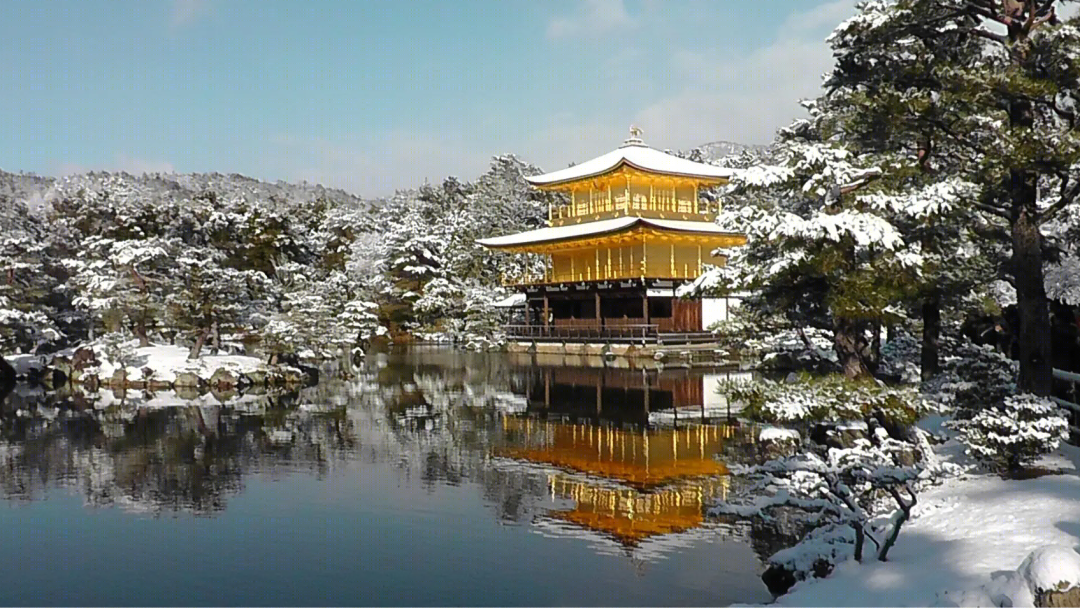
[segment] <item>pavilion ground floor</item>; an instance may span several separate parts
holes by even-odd
[[[514,337],[542,340],[575,341],[599,340],[608,341],[651,339],[667,334],[701,335],[714,320],[716,301],[676,297],[675,290],[679,283],[669,280],[636,279],[625,281],[607,281],[572,283],[557,283],[521,286],[526,299],[507,332]],[[723,311],[726,317],[726,303],[722,303]]]

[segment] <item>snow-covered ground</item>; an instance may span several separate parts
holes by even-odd
[[[887,562],[843,563],[827,578],[800,582],[776,602],[781,606],[881,606],[992,605],[1006,594],[1015,605],[1031,605],[1016,584],[1021,578],[1015,573],[1032,551],[1051,544],[1080,552],[1080,449],[1065,444],[1055,453],[1038,464],[1060,473],[1026,480],[1007,480],[991,474],[968,474],[950,479],[921,493],[911,521],[905,525]]]
[[[128,380],[144,380],[143,368],[153,369],[152,379],[172,383],[179,373],[190,372],[205,380],[209,380],[216,370],[223,369],[239,374],[248,373],[258,370],[266,370],[268,366],[259,358],[242,355],[223,355],[204,354],[196,360],[188,360],[188,348],[172,345],[152,345],[148,347],[134,347],[133,354],[125,360]],[[109,378],[122,366],[120,362],[110,361],[101,347],[95,347],[95,352],[100,362],[98,368],[98,377]]]

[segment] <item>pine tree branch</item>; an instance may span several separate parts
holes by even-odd
[[[1026,0],[1025,3],[1027,15],[1027,18],[1024,23],[1023,28],[1023,32],[1026,34],[1030,33],[1036,25],[1036,0]]]
[[[967,33],[993,41],[1007,47],[1010,42],[1006,36],[998,34],[976,27],[954,30],[963,33]]]
[[[883,546],[879,546],[879,550],[878,557],[879,561],[887,561],[887,556],[889,551],[895,543],[901,528],[907,521],[910,517],[912,508],[917,504],[917,498],[909,483],[903,485],[911,499],[910,502],[905,501],[895,486],[890,486],[886,488],[888,492],[894,499],[901,509],[901,513],[892,524]]]
[[[1007,243],[1011,242],[1011,236],[1004,228],[987,225],[978,225],[972,226],[972,231],[979,237],[1003,243]]]
[[[1044,11],[1048,11],[1051,13],[1051,17],[1048,22],[1052,25],[1059,23],[1056,12],[1056,2],[1059,0],[1044,0],[1040,10]]]
[[[941,119],[926,119],[924,123],[938,129],[951,139],[955,141],[959,144],[974,151],[979,155],[983,155],[988,152],[983,147],[968,139],[953,129]]]
[[[1062,210],[1074,202],[1080,193],[1080,179],[1075,179],[1070,181],[1067,175],[1060,175],[1062,182],[1059,199],[1044,210],[1039,213],[1038,223],[1041,224],[1051,220],[1055,216]]]
[[[932,27],[944,22],[952,20],[959,16],[967,14],[964,8],[956,11],[935,17],[919,21],[910,22],[903,30],[910,32],[913,29],[921,27],[921,28]]]
[[[839,191],[841,195],[848,194],[856,191],[866,186],[882,176],[882,171],[879,169],[871,169],[863,172],[863,174],[856,180],[847,184],[843,184],[839,186]]]
[[[1029,34],[1039,28],[1044,24],[1055,20],[1056,16],[1056,12],[1052,0],[1039,5],[1038,0],[1028,0],[1027,3],[1028,16],[1023,29],[1024,34]]]
[[[969,0],[966,4],[968,11],[976,16],[991,20],[1003,25],[1009,26],[1011,22],[1009,19],[999,16],[995,11],[995,7],[986,6],[986,3],[977,3]]]
[[[987,203],[976,201],[972,201],[972,205],[976,208],[1006,220],[1010,220],[1010,215],[1007,210],[998,206]]]

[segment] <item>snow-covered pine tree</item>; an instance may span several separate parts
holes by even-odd
[[[14,381],[14,371],[1,355],[16,349],[29,350],[44,342],[58,339],[60,335],[49,313],[52,309],[45,303],[50,291],[50,278],[44,271],[45,245],[38,239],[27,232],[0,237],[0,341],[0,386]]]
[[[873,0],[860,4],[858,14],[838,27],[830,39],[838,64],[826,86],[860,105],[861,123],[848,123],[849,132],[871,141],[918,149],[928,158],[948,155],[941,168],[968,183],[979,185],[978,195],[965,203],[985,219],[984,234],[1005,240],[1011,250],[1009,276],[1016,289],[1019,318],[1020,389],[1045,396],[1051,391],[1051,336],[1043,264],[1048,243],[1041,227],[1074,204],[1080,191],[1080,143],[1076,111],[1080,90],[1080,30],[1075,17],[1063,22],[1057,13],[1066,0]]]
[[[839,137],[834,115],[826,103],[806,102],[811,118],[800,120],[780,132],[773,151],[775,165],[760,165],[738,172],[728,197],[749,202],[743,205],[726,205],[717,221],[723,225],[738,226],[749,235],[749,244],[733,255],[728,268],[712,271],[724,279],[706,276],[697,284],[726,283],[728,288],[752,290],[755,294],[748,304],[768,314],[782,314],[797,328],[809,326],[831,330],[839,363],[848,378],[868,377],[876,367],[875,337],[882,324],[896,321],[902,312],[895,304],[903,300],[916,280],[922,259],[917,250],[910,248],[884,214],[854,195],[875,190],[883,170],[872,162],[877,159],[854,154]]]
[[[109,260],[110,252],[115,241],[107,237],[91,236],[81,241],[62,262],[70,276],[63,287],[71,295],[73,306],[84,317],[88,338],[93,341],[98,335],[96,330],[99,325],[107,332],[118,328],[119,320],[115,317],[118,310],[118,297],[120,278],[117,270]]]
[[[180,282],[166,299],[170,323],[179,330],[190,334],[193,341],[189,356],[192,360],[198,358],[206,341],[211,340],[215,350],[220,344],[220,335],[223,330],[250,327],[256,322],[256,316],[261,314],[263,294],[269,289],[269,279],[258,270],[238,270],[223,265],[223,253],[205,248],[193,248],[185,251],[177,260]]]
[[[167,279],[168,271],[172,268],[170,252],[176,249],[159,236],[148,239],[112,242],[109,254],[109,260],[118,279],[116,283],[116,297],[118,306],[124,311],[141,346],[150,346],[148,330],[162,318],[167,285],[172,282]]]

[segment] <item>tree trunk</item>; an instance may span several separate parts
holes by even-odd
[[[136,322],[135,331],[138,338],[140,347],[149,347],[150,343],[147,334],[147,327],[145,314],[140,314]]]
[[[941,330],[941,292],[934,290],[924,298],[922,305],[922,312],[923,326],[920,365],[921,363],[921,379],[926,382],[940,373],[939,358],[939,341]]]
[[[836,319],[834,323],[834,349],[838,357],[838,362],[847,378],[852,379],[866,378],[872,375],[871,367],[868,363],[868,353],[870,345],[867,341],[865,333],[865,322],[846,319]]]
[[[1042,245],[1037,206],[1037,190],[1038,174],[1028,167],[1014,166],[1009,169],[1010,223],[1013,250],[1012,267],[1016,287],[1019,322],[1019,358],[1020,370],[1017,384],[1020,391],[1048,397],[1052,389],[1052,352],[1049,307],[1044,285],[1042,261]],[[1008,102],[1009,125],[1018,136],[1034,129],[1035,114],[1032,102],[1017,95]],[[1018,51],[1012,55],[1012,62],[1029,72],[1027,47],[1029,31],[1021,26],[1023,19],[1015,19],[1009,24],[1008,32],[1010,41]]]
[[[875,321],[872,326],[871,358],[869,362],[869,367],[873,373],[877,373],[880,366],[881,358],[881,331],[882,327],[880,321]]]
[[[199,358],[201,351],[210,331],[204,328],[200,332],[187,357],[188,360],[195,360]]]
[[[907,485],[906,490],[911,499],[910,502],[905,501],[896,488],[891,486],[888,490],[896,502],[901,512],[894,520],[888,534],[879,550],[878,561],[887,561],[888,557],[888,553],[895,543],[897,539],[902,526],[910,519],[911,510],[917,503],[917,496],[911,488]]]
[[[16,371],[6,360],[3,356],[0,356],[0,387],[6,387],[14,385],[16,382]]]
[[[856,561],[861,563],[863,559],[863,550],[865,542],[865,532],[861,524],[861,523],[856,522],[850,524],[855,533],[854,557]]]
[[[220,338],[220,333],[218,321],[214,321],[211,326],[212,350],[212,354],[219,354],[221,341]]]
[[[1043,276],[1041,237],[1039,227],[1033,220],[1032,215],[1026,211],[1021,211],[1012,228],[1013,252],[1013,269],[1017,295],[1017,310],[1019,318],[1019,353],[1020,371],[1017,387],[1023,392],[1029,392],[1042,396],[1049,396],[1052,386],[1052,361],[1051,328]]]

